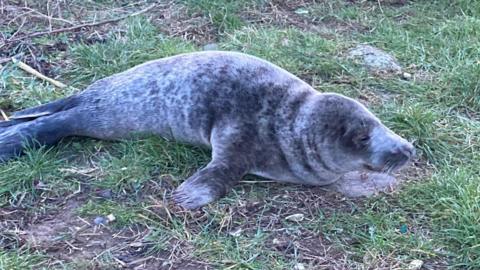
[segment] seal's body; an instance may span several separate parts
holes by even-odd
[[[413,153],[412,145],[389,130],[361,104],[349,98],[333,93],[320,93],[298,78],[277,66],[255,57],[233,52],[199,52],[179,55],[149,62],[95,82],[80,93],[63,99],[15,113],[10,121],[0,123],[0,159],[5,160],[21,152],[25,141],[35,140],[43,144],[52,144],[67,136],[84,136],[112,140],[126,138],[134,134],[156,134],[165,138],[212,148],[212,161],[184,182],[174,193],[174,199],[186,208],[200,207],[224,195],[233,184],[249,173],[281,181],[313,185],[329,185],[349,171],[365,169],[379,171],[393,170],[404,165]]]

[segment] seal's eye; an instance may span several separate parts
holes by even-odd
[[[360,136],[358,140],[360,143],[364,143],[364,144],[368,143],[369,139],[370,141],[370,136],[368,134]]]
[[[353,138],[353,143],[358,147],[363,147],[367,146],[370,140],[370,135],[366,132],[362,132]]]

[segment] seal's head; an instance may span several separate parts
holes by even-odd
[[[325,153],[320,156],[329,158],[324,162],[334,168],[339,172],[344,172],[360,170],[364,170],[389,173],[399,169],[405,165],[416,154],[413,145],[390,130],[364,106],[356,101],[339,94],[323,94],[320,102],[322,119],[317,123],[317,132],[328,136],[320,136],[320,141],[316,141],[323,146],[319,148]]]

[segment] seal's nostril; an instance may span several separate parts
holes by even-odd
[[[393,152],[397,155],[402,155],[409,159],[413,157],[415,154],[415,150],[413,146],[409,144],[405,144],[400,146]]]
[[[409,150],[410,148],[410,156],[411,158],[415,157],[416,153],[416,151],[414,147],[412,146],[410,146]]]
[[[393,149],[391,153],[393,159],[399,161],[405,161],[410,159],[414,156],[415,152],[414,147],[408,144],[403,144],[405,145],[400,145]]]

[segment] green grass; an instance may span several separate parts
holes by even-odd
[[[466,158],[474,158],[479,148],[479,140],[469,135],[479,133],[478,126],[469,121],[465,121],[458,115],[452,115],[442,109],[432,107],[433,105],[426,103],[409,103],[405,102],[389,104],[383,108],[381,114],[390,127],[405,137],[415,142],[420,154],[433,163],[445,165],[456,162],[461,164]]]
[[[233,236],[223,236],[210,233],[206,233],[199,236],[195,242],[197,252],[196,252],[199,257],[208,257],[213,262],[219,260],[224,263],[217,265],[220,267],[230,267],[233,269],[262,269],[266,266],[271,265],[271,269],[283,269],[293,266],[289,262],[284,259],[273,252],[265,251],[266,247],[264,243],[268,241],[266,238],[267,234],[260,233],[250,237],[241,236],[237,237]]]
[[[81,208],[77,209],[79,215],[91,217],[93,218],[98,216],[105,217],[112,214],[115,216],[115,221],[113,225],[120,228],[135,222],[138,217],[137,211],[134,207],[123,204],[119,206],[118,202],[109,200],[101,201],[97,201],[91,200],[84,204]]]
[[[103,172],[102,178],[95,183],[96,186],[105,188],[114,187],[116,191],[127,192],[133,194],[141,189],[142,183],[155,177],[166,175],[173,175],[181,178],[186,176],[196,168],[207,163],[207,154],[201,149],[196,149],[192,147],[178,144],[173,144],[162,139],[156,138],[145,139],[125,142],[113,145],[98,161],[99,166]]]
[[[216,28],[219,34],[224,34],[244,26],[244,20],[240,16],[239,12],[246,9],[250,6],[255,6],[259,1],[246,1],[224,0],[215,1],[203,0],[185,0],[179,2],[184,4],[190,8],[191,12],[198,12],[202,14],[207,17],[210,21]]]
[[[110,33],[108,41],[104,43],[97,43],[92,45],[82,44],[72,44],[71,51],[71,56],[75,62],[74,66],[66,72],[66,76],[72,79],[73,86],[78,82],[85,82],[89,83],[106,76],[123,71],[129,68],[147,61],[177,54],[193,51],[195,47],[188,42],[183,41],[166,37],[159,33],[153,24],[143,17],[134,17],[124,23],[121,27]]]
[[[219,48],[244,52],[264,58],[301,77],[321,91],[339,92],[358,99],[367,94],[376,97],[369,106],[391,129],[414,142],[421,160],[429,164],[429,173],[405,183],[400,193],[364,200],[345,200],[333,197],[313,210],[306,206],[322,201],[306,196],[310,188],[268,184],[241,184],[226,197],[198,212],[178,212],[168,206],[168,192],[209,160],[209,151],[154,138],[139,139],[113,143],[85,139],[67,140],[60,146],[49,149],[29,150],[25,156],[0,166],[0,207],[7,209],[26,208],[41,219],[44,212],[56,208],[55,203],[81,191],[80,205],[75,213],[89,222],[96,216],[112,214],[118,219],[108,227],[115,232],[132,228],[145,228],[148,232],[139,240],[145,248],[136,252],[135,258],[150,256],[182,255],[188,260],[211,264],[212,268],[251,269],[292,269],[298,262],[314,269],[320,265],[348,269],[407,267],[413,259],[422,259],[429,268],[480,269],[480,206],[478,154],[480,150],[480,62],[479,4],[471,1],[414,1],[402,6],[391,6],[373,1],[361,1],[355,4],[338,0],[297,7],[292,0],[282,7],[292,6],[291,13],[303,9],[298,18],[309,19],[328,29],[317,32],[316,28],[283,27],[271,13],[266,14],[273,24],[257,24],[249,21],[251,12],[265,12],[270,5],[269,1],[179,1],[190,13],[205,16],[215,28]],[[154,13],[120,22],[104,33],[105,41],[89,44],[69,40],[67,35],[35,40],[33,44],[40,46],[56,39],[68,42],[69,47],[63,58],[54,53],[41,56],[54,62],[68,60],[62,68],[54,67],[62,81],[81,89],[94,81],[152,59],[198,50],[196,45],[179,37],[169,37],[157,30]],[[0,107],[9,111],[35,105],[70,94],[74,89],[59,90],[22,72],[11,63],[0,69]],[[392,53],[415,79],[407,81],[396,76],[381,77],[370,74],[362,67],[345,59],[345,52],[360,43],[368,43]],[[12,250],[0,250],[0,269],[23,269],[44,267],[53,260],[30,249],[23,249],[20,240]],[[115,251],[108,251],[93,262],[77,259],[61,261],[66,269],[111,268],[116,266]],[[327,245],[331,253],[317,256],[329,259],[323,264],[304,255],[323,248],[315,246],[302,250],[310,236]],[[307,217],[300,223],[286,222],[285,217],[300,212]],[[104,9],[113,6],[113,1],[102,1],[84,6]],[[289,239],[289,248],[279,248],[272,244],[274,239]],[[97,191],[110,190],[111,198],[98,198]],[[18,219],[16,226],[26,229]]]
[[[60,158],[55,149],[51,149],[41,148],[42,149],[30,150],[18,160],[16,160],[0,165],[0,196],[0,203],[4,204],[8,202],[15,205],[20,203],[27,205],[45,190],[47,191],[54,189],[54,193],[65,189],[69,190],[70,185],[66,183],[64,174],[59,169],[65,166],[65,160]]]
[[[436,93],[429,98],[445,103],[446,106],[453,107],[468,108],[472,111],[480,111],[480,102],[479,98],[480,86],[477,80],[473,78],[480,71],[478,61],[480,54],[480,38],[478,26],[480,23],[480,19],[460,15],[431,26],[428,22],[429,18],[419,18],[400,25],[392,21],[384,20],[376,29],[373,35],[364,35],[363,40],[397,53],[397,57],[403,60],[407,65],[414,64],[435,76],[437,83],[428,86],[434,88],[430,92]]]
[[[46,261],[44,256],[39,254],[36,252],[29,253],[28,251],[18,252],[6,252],[0,250],[0,269],[16,270],[31,269],[35,265],[40,265]]]
[[[60,90],[55,88],[55,87],[46,83],[40,83],[34,78],[26,76],[14,68],[14,64],[10,64],[5,69],[0,71],[0,107],[7,109],[14,108],[18,109],[28,107],[36,106],[52,100],[57,99],[72,93],[72,89],[69,88]]]
[[[480,230],[479,221],[480,194],[478,189],[479,173],[477,162],[475,168],[446,169],[436,173],[431,180],[406,187],[404,191],[393,199],[380,198],[369,200],[360,214],[340,213],[312,225],[313,229],[320,231],[359,256],[366,252],[371,256],[407,262],[414,259],[447,261],[451,261],[450,266],[456,269],[475,269],[479,267],[479,242],[477,236]],[[358,260],[365,260],[360,256]]]
[[[451,169],[444,169],[434,176],[432,182],[420,186],[420,188],[411,190],[411,196],[417,205],[424,205],[426,212],[430,215],[433,229],[436,233],[437,238],[436,241],[450,247],[448,251],[453,258],[454,266],[460,268],[476,268],[480,267],[480,242],[477,236],[480,232],[480,192],[478,188],[480,177],[479,163],[475,162],[471,168],[462,167]]]
[[[318,78],[329,79],[346,73],[345,64],[338,54],[344,48],[345,44],[323,38],[313,33],[306,33],[292,28],[286,29],[249,27],[235,31],[222,40],[221,47],[226,50],[233,50],[251,54],[258,56],[273,62],[285,69],[299,76],[306,77],[314,75]]]

